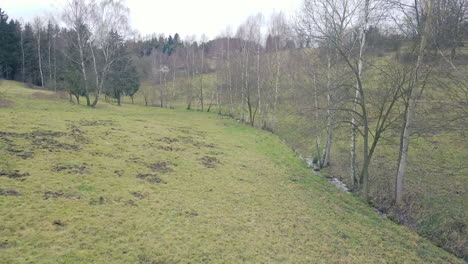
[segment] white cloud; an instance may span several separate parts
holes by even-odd
[[[299,5],[302,0],[195,0],[173,0],[169,1],[153,0],[126,0],[126,4],[130,8],[133,27],[139,31],[144,35],[154,33],[159,33],[170,34],[179,33],[182,37],[195,34],[199,36],[204,33],[210,38],[214,37],[220,33],[229,25],[235,28],[249,16],[261,12],[267,17],[274,11],[282,11],[288,14],[292,14]],[[0,7],[5,10],[10,17],[16,19],[23,18],[27,21],[31,21],[35,15],[43,15],[53,12],[57,13],[65,0],[0,0]]]

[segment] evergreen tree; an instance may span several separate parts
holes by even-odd
[[[113,64],[109,73],[105,91],[106,95],[116,99],[118,105],[121,105],[121,98],[123,95],[130,96],[133,104],[133,97],[138,91],[140,86],[140,82],[138,77],[138,73],[136,68],[133,64],[130,58],[126,57]]]
[[[165,44],[164,45],[163,49],[163,53],[168,54],[166,55],[171,56],[172,53],[174,48],[174,42],[172,36],[170,35],[167,40]]]
[[[15,75],[20,71],[21,65],[20,56],[21,52],[20,47],[20,37],[17,33],[19,24],[12,20],[8,23],[8,16],[5,12],[0,9],[0,78],[15,79]]]
[[[36,43],[32,27],[29,23],[25,25],[23,36],[23,46],[25,58],[25,66],[24,64],[25,72],[25,81],[32,84],[39,85],[40,83],[40,75],[37,60],[38,62]]]
[[[133,96],[139,89],[140,84],[136,67],[133,64],[128,54],[123,40],[121,36],[116,32],[111,32],[110,42],[109,44],[117,47],[117,51],[121,54],[120,59],[113,63],[107,76],[106,85],[104,91],[106,95],[116,99],[119,106],[121,103],[121,97],[124,95],[130,96],[133,103]]]

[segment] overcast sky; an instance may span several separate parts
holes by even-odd
[[[267,17],[274,11],[278,12],[282,11],[288,16],[294,13],[299,6],[302,0],[126,0],[126,5],[131,9],[131,18],[133,27],[143,35],[155,33],[173,34],[177,32],[183,37],[195,34],[199,36],[204,33],[211,39],[223,31],[229,24],[234,29],[249,16],[261,12]],[[52,13],[57,14],[65,0],[0,0],[0,7],[12,18],[17,19],[22,18],[26,21],[31,21],[35,15],[43,15]]]

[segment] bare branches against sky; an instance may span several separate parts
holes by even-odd
[[[301,0],[239,0],[235,1],[217,0],[201,0],[197,1],[183,0],[163,1],[127,0],[126,4],[130,8],[131,14],[132,26],[143,35],[158,33],[173,34],[177,32],[183,36],[206,34],[209,38],[213,38],[225,29],[228,24],[236,27],[250,15],[261,12],[267,17],[274,11],[278,12],[281,11],[291,16],[295,10],[299,7]],[[6,11],[13,18],[17,19],[22,18],[26,21],[32,21],[33,17],[39,13],[53,14],[58,12],[61,8],[66,0],[0,0],[0,7]]]

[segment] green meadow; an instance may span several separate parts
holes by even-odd
[[[102,103],[95,109],[70,104],[66,99],[47,91],[28,89],[16,82],[3,81],[0,85],[0,186],[0,263],[464,263],[459,259],[435,246],[409,229],[381,217],[358,197],[344,193],[311,171],[278,136],[236,122],[218,115],[178,109],[174,110],[126,104],[122,106]]]

